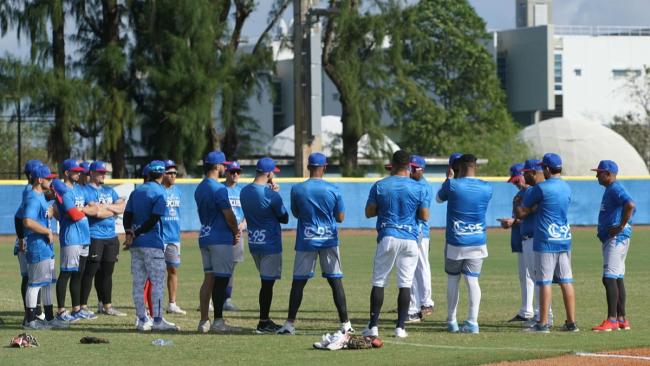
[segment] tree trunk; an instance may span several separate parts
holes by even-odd
[[[71,149],[69,137],[70,133],[67,124],[67,119],[64,102],[59,99],[54,101],[55,105],[54,110],[54,125],[50,133],[48,141],[48,149],[51,159],[58,164],[69,157]],[[57,79],[64,81],[66,77],[65,72],[65,46],[64,23],[64,12],[62,0],[54,0],[52,3],[51,21],[52,25],[52,59],[54,71]]]
[[[349,105],[342,94],[340,99],[342,106],[342,116],[341,120],[343,127],[342,136],[343,152],[340,164],[341,168],[341,172],[344,177],[357,176],[361,175],[358,165],[358,142],[360,137],[353,127],[356,123],[356,121],[350,121],[353,115],[349,110]]]
[[[126,164],[125,155],[125,141],[122,133],[122,138],[117,141],[116,147],[109,152],[109,157],[112,164],[112,178],[122,178],[126,177],[126,173],[125,168]]]
[[[233,159],[233,160],[237,158],[237,149],[239,142],[237,132],[237,128],[235,124],[231,122],[226,131],[223,139],[222,150],[228,159]]]

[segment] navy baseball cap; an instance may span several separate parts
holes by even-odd
[[[209,164],[213,165],[218,164],[228,165],[231,163],[227,161],[224,153],[220,151],[212,151],[205,156],[203,160],[204,164]]]
[[[521,171],[523,172],[527,172],[542,171],[541,165],[541,161],[537,159],[530,159],[525,161],[523,168]]]
[[[64,195],[68,190],[68,188],[66,184],[61,180],[57,178],[54,178],[52,182],[52,186],[55,192],[60,196]]]
[[[104,172],[108,172],[105,162],[101,161],[98,160],[91,163],[89,167],[89,171],[101,172],[106,173]]]
[[[24,173],[28,175],[32,175],[31,174],[36,167],[40,166],[44,164],[39,160],[28,160],[25,165],[24,168]]]
[[[147,164],[143,167],[142,171],[142,175],[144,176],[148,176],[148,175],[150,171],[150,169],[149,164]]]
[[[424,169],[426,165],[425,159],[423,157],[416,155],[411,155],[410,160],[410,166],[416,168]]]
[[[506,182],[511,183],[515,181],[517,177],[521,177],[522,175],[522,171],[524,167],[524,163],[516,163],[510,167],[510,178]]]
[[[268,157],[264,157],[260,159],[259,159],[256,165],[256,169],[258,172],[267,173],[271,172],[278,173],[280,172],[280,169],[276,167],[276,163],[275,162],[272,158]]]
[[[560,156],[554,153],[546,153],[543,157],[542,162],[538,164],[542,165],[540,166],[545,166],[551,168],[562,168],[562,160]]]
[[[617,174],[618,172],[618,167],[616,163],[614,161],[610,160],[604,160],[600,161],[597,168],[590,170],[599,172],[601,171],[605,171],[613,174]]]
[[[233,161],[227,166],[226,171],[230,172],[235,171],[241,172],[242,170],[241,166],[240,165],[237,161]]]
[[[51,173],[50,169],[46,165],[42,165],[37,167],[33,170],[31,174],[32,178],[52,179],[56,177],[57,175],[58,174]]]
[[[79,163],[79,166],[83,169],[83,173],[87,174],[89,173],[90,163],[86,161],[82,161],[84,162]]]
[[[460,158],[463,154],[461,153],[452,153],[449,157],[448,165],[451,166],[453,166],[456,160]]]
[[[165,173],[165,162],[158,160],[153,160],[155,161],[151,161],[148,165],[149,169],[149,173],[156,173],[161,174]]]
[[[176,163],[172,160],[168,159],[169,160],[165,160],[164,163],[165,169],[168,170],[171,168],[177,168],[177,167]]]
[[[325,155],[319,152],[315,152],[311,154],[310,154],[308,158],[308,165],[311,166],[318,167],[327,165],[327,159]]]
[[[84,171],[84,168],[83,168],[79,165],[75,159],[67,159],[63,161],[63,171],[82,172]]]

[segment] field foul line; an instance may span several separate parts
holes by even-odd
[[[391,341],[383,340],[383,343],[398,345],[402,345],[409,346],[442,349],[448,349],[471,350],[499,350],[508,351],[531,352],[542,352],[565,353],[573,353],[575,350],[549,349],[533,349],[529,348],[507,347],[491,347],[469,346],[458,346],[444,345],[424,344],[403,342],[395,341]]]
[[[644,356],[619,355],[617,354],[607,354],[589,353],[577,352],[576,354],[577,356],[586,357],[591,357],[612,358],[632,359],[643,360],[649,360],[650,362],[650,357]]]

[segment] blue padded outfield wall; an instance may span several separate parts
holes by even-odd
[[[573,191],[572,201],[569,214],[570,224],[575,225],[596,225],[601,199],[604,189],[595,179],[576,178],[567,180]],[[340,227],[345,228],[374,228],[376,219],[365,219],[364,210],[369,190],[373,183],[373,179],[363,178],[358,179],[332,178],[331,181],[338,185],[342,192],[346,208],[345,222]],[[517,190],[513,185],[504,182],[506,178],[486,178],[494,186],[494,193],[488,209],[487,222],[488,226],[498,226],[497,218],[511,216],[512,199]],[[3,203],[0,207],[0,234],[14,234],[13,216],[20,202],[24,185],[17,181],[0,183],[0,198]],[[633,219],[634,224],[650,224],[650,178],[643,179],[624,179],[620,180],[638,205]],[[183,231],[198,231],[200,227],[193,195],[199,180],[193,179],[183,181],[177,185],[182,195],[181,227]],[[438,204],[434,202],[431,209],[430,223],[433,228],[441,228],[445,226],[446,204]],[[292,178],[278,180],[285,205],[289,211],[289,196],[291,187],[301,180]],[[121,184],[121,188],[131,190],[136,180],[114,181]],[[437,179],[430,181],[435,194],[442,184],[442,180]],[[282,228],[296,228],[296,219],[291,217],[289,224]]]

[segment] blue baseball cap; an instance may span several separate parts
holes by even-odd
[[[203,160],[204,164],[210,164],[212,165],[217,164],[228,165],[231,163],[227,161],[224,153],[220,151],[212,151],[205,156]]]
[[[24,173],[27,175],[31,175],[31,174],[36,167],[43,165],[43,163],[39,160],[28,160],[25,165],[24,168]]]
[[[164,160],[164,165],[166,170],[170,169],[171,168],[177,168],[177,167],[176,163],[172,160],[168,159],[169,160]]]
[[[540,166],[545,166],[551,168],[562,168],[562,161],[561,157],[557,154],[553,153],[546,153],[543,157],[542,162],[538,164],[542,165]]]
[[[144,177],[148,176],[148,175],[150,171],[150,169],[149,164],[147,164],[143,167],[142,172],[142,176]]]
[[[50,169],[46,165],[42,165],[37,167],[33,170],[31,174],[32,178],[52,179],[56,177],[58,175],[54,173],[51,173]]]
[[[233,171],[237,171],[241,172],[242,170],[242,169],[240,165],[237,161],[233,161],[227,166],[226,171],[230,172]]]
[[[461,153],[452,153],[449,157],[448,165],[451,166],[453,166],[456,160],[460,158],[463,154]]]
[[[618,172],[618,167],[616,163],[614,161],[610,160],[601,160],[599,163],[597,168],[590,170],[599,172],[601,171],[605,171],[613,174],[617,174]]]
[[[164,174],[166,169],[165,168],[165,161],[155,160],[151,161],[148,165],[149,169],[149,173],[153,173]]]
[[[83,173],[87,174],[89,173],[90,163],[86,161],[83,161],[78,165],[83,169]]]
[[[52,182],[52,186],[55,192],[60,196],[64,195],[68,190],[68,188],[66,184],[61,180],[57,178],[54,178]]]
[[[75,159],[67,159],[63,161],[63,171],[82,172],[84,171],[84,168],[83,168],[79,165]]]
[[[319,152],[315,152],[311,154],[310,154],[308,158],[308,165],[311,166],[317,167],[326,166],[327,164],[327,159],[325,155]]]
[[[510,170],[510,178],[506,182],[511,183],[515,181],[517,177],[521,177],[522,175],[522,171],[524,167],[524,163],[516,163],[511,166],[509,170]]]
[[[98,160],[91,163],[89,167],[89,171],[101,172],[106,173],[104,172],[108,172],[108,171],[106,167],[106,163]]]
[[[541,162],[540,160],[536,159],[528,159],[530,160],[526,160],[524,164],[523,169],[521,169],[522,173],[527,172],[542,171]]]
[[[278,173],[280,172],[280,169],[276,167],[276,163],[275,162],[272,158],[268,157],[264,157],[260,159],[259,159],[256,165],[256,169],[258,172],[267,173],[271,172]]]
[[[423,157],[416,155],[411,155],[410,160],[410,166],[416,168],[424,169],[426,165],[425,159]]]

